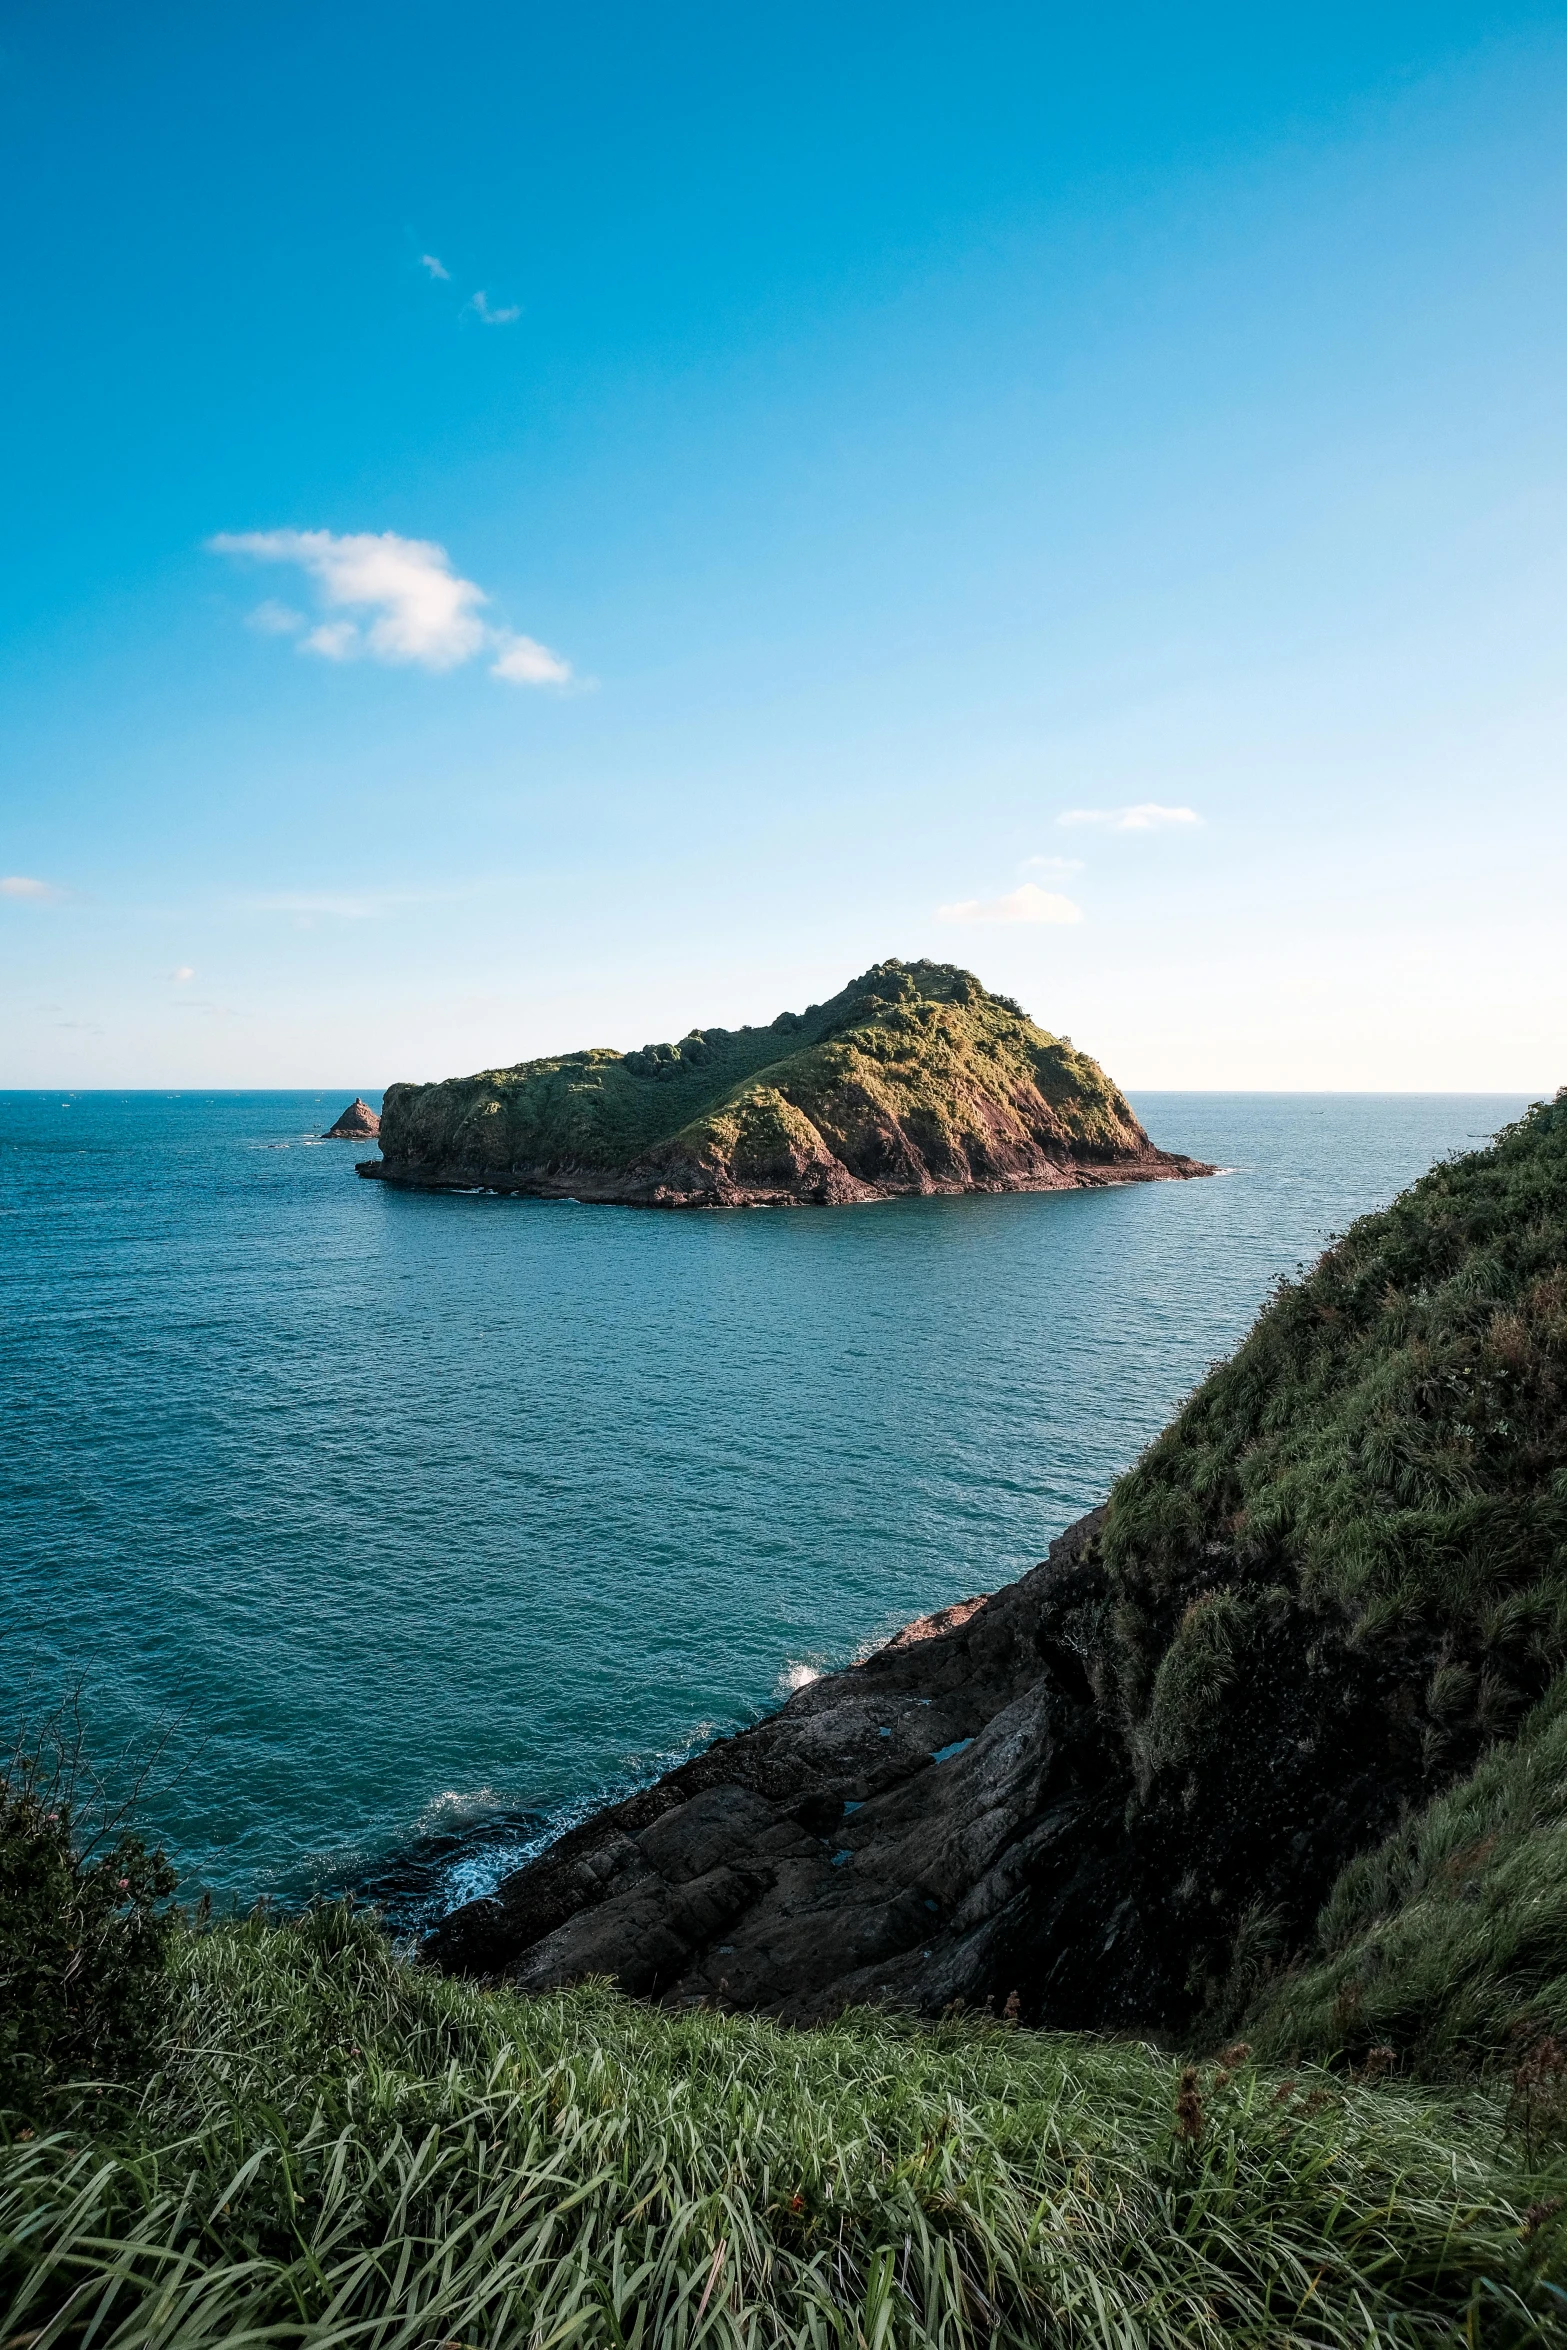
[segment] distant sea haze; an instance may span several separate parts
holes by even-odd
[[[175,1723],[145,1806],[191,1884],[240,1901],[373,1878],[408,1917],[472,1892],[563,1817],[777,1702],[816,1668],[847,1660],[915,1615],[1014,1577],[1132,1461],[1211,1362],[1234,1347],[1272,1283],[1447,1152],[1473,1148],[1527,1104],[1516,1096],[1137,1094],[1133,1105],[1156,1142],[1229,1169],[1217,1181],[824,1209],[675,1214],[391,1190],[354,1179],[363,1144],[318,1141],[354,1089],[322,1094],[0,1094],[0,1494],[8,1530],[0,1682],[8,1713],[40,1711],[79,1681],[94,1752],[138,1754]]]

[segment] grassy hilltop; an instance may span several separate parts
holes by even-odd
[[[424,1086],[395,1084],[385,1093],[380,1138],[383,1159],[360,1170],[409,1182],[473,1184],[665,1205],[767,1203],[794,1199],[837,1204],[903,1191],[1033,1188],[1202,1172],[1194,1163],[1155,1151],[1120,1091],[1093,1060],[952,965],[889,962],[876,966],[828,1002],[759,1027],[694,1029],[677,1042],[625,1053],[599,1047]]]

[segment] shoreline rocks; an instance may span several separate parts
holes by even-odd
[[[859,1665],[816,1679],[773,1715],[574,1828],[486,1897],[457,1909],[424,1938],[423,1958],[445,1969],[540,1991],[592,1974],[613,1975],[627,1992],[670,2004],[717,2000],[806,2024],[867,2000],[927,2011],[1021,1991],[1026,2013],[1038,2012],[1046,1991],[1021,1964],[1039,1863],[1098,1813],[1108,1828],[1124,1807],[1118,1775],[1066,1653],[1052,1661],[1050,1621],[1072,1605],[1099,1510],[1069,1528],[1039,1567],[991,1597],[970,1599],[917,1621]]]
[[[1270,1965],[1301,1946],[1344,1863],[1379,1840],[1434,1782],[1399,1733],[1400,1664],[1359,1654],[1342,1619],[1302,1598],[1280,1605],[1274,1638],[1224,1698],[1222,1735],[1175,1771],[1154,1769],[1107,1677],[1107,1637],[1124,1601],[1099,1553],[1103,1508],[1079,1519],[1019,1581],[919,1620],[861,1663],[811,1682],[774,1714],[591,1817],[425,1935],[422,1957],[442,1969],[539,1992],[597,1974],[660,2004],[717,2003],[809,2025],[863,2003],[934,2015],[958,2001],[1057,2028],[1190,2032],[1197,2017],[1231,2006],[1237,1941],[1264,1920]]]
[[[633,1169],[621,1175],[583,1166],[499,1172],[479,1166],[413,1163],[382,1158],[356,1163],[359,1177],[407,1189],[477,1192],[605,1205],[668,1209],[861,1205],[899,1197],[1024,1193],[1113,1186],[1168,1180],[1183,1181],[1216,1173],[1213,1166],[1149,1146],[1146,1152],[1103,1164],[1039,1154],[1026,1166],[1000,1174],[953,1179],[865,1182],[840,1166],[810,1168],[795,1185],[737,1182],[719,1170],[697,1166],[673,1170]]]

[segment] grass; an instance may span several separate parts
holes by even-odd
[[[380,1145],[388,1161],[490,1172],[624,1171],[656,1151],[720,1170],[734,1181],[764,1183],[786,1168],[831,1155],[874,1179],[887,1134],[901,1129],[936,1169],[994,1145],[994,1114],[1043,1124],[1069,1147],[1108,1154],[1147,1146],[1132,1111],[1098,1065],[954,966],[891,961],[873,968],[828,1002],[760,1028],[693,1030],[680,1041],[625,1054],[600,1047],[425,1086],[394,1085],[384,1099]]]
[[[1499,1756],[1472,1790],[1427,1811],[1514,1736],[1567,1668],[1567,1096],[1537,1107],[1488,1148],[1438,1165],[1382,1212],[1361,1219],[1298,1281],[1282,1284],[1235,1355],[1214,1370],[1113,1494],[1095,1552],[1098,1582],[1070,1632],[1126,1771],[1129,1831],[1161,1916],[1151,1935],[1186,1966],[1187,2019],[1205,2005],[1214,2029],[1234,2029],[1254,1989],[1292,1963],[1328,1968],[1292,1995],[1305,2047],[1458,2047],[1482,2027],[1499,2062],[1514,2024],[1558,2011],[1567,1961],[1567,1911],[1560,1897],[1560,1800],[1542,1792],[1560,1758],[1560,1703],[1510,1765]],[[1439,1881],[1450,1834],[1481,1844],[1497,1805],[1513,1823],[1452,1902]],[[1338,2041],[1319,2021],[1329,1982],[1386,1960],[1385,1997],[1367,1987],[1362,2024],[1340,2004]],[[1440,1927],[1418,1988],[1412,1951]],[[1526,1916],[1519,1906],[1531,1867],[1542,1872]],[[1401,1928],[1386,1903],[1419,1899]],[[1452,1962],[1453,1998],[1443,2021],[1443,1968]]]
[[[1567,2048],[1567,1678],[1562,1678],[1526,1722],[1515,1743],[1498,1746],[1470,1776],[1344,1870],[1322,1912],[1307,1961],[1263,1987],[1247,2020],[1248,2034],[1263,2048],[1328,2057],[1352,2037],[1398,2047],[1425,2070],[1457,2070],[1509,2053],[1516,2066],[1549,2040]]]
[[[928,2030],[866,2015],[805,2035],[735,2016],[648,2012],[594,1986],[529,2002],[412,1972],[363,1918],[327,1910],[292,1926],[257,1921],[179,1937],[171,1962],[177,2010],[161,2072],[136,2094],[77,2092],[66,2118],[0,2150],[0,2257],[11,2296],[5,2341],[13,2346],[387,2345],[860,2345],[1270,2345],[1567,2342],[1567,2300],[1552,2284],[1567,2248],[1549,2177],[1525,2177],[1497,2105],[1309,2074],[1284,2083],[1245,2058],[1190,2073],[1149,2047],[951,2023]]]
[[[1567,1658],[1567,1097],[1538,1107],[1487,1150],[1440,1164],[1380,1213],[1360,1219],[1300,1282],[1283,1285],[1234,1357],[1211,1374],[1162,1437],[1115,1489],[1101,1547],[1123,1607],[1120,1678],[1135,1719],[1155,1721],[1174,1649],[1203,1635],[1193,1601],[1224,1592],[1232,1615],[1230,1649],[1277,1588],[1344,1617],[1363,1647],[1437,1640],[1423,1711],[1437,1745],[1512,1728]],[[1171,1634],[1168,1644],[1141,1636],[1138,1614]]]

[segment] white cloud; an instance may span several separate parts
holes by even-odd
[[[300,638],[300,649],[339,663],[364,655],[392,665],[416,665],[437,672],[458,667],[488,648],[497,654],[491,673],[517,684],[563,683],[571,676],[570,664],[534,640],[488,624],[479,614],[488,599],[478,585],[457,575],[443,546],[390,532],[335,535],[326,531],[276,530],[215,536],[207,545],[215,553],[299,565],[315,584],[320,605],[330,612],[357,612],[363,618],[326,618]],[[267,633],[291,633],[308,625],[303,616],[268,602],[250,618]]]
[[[219,535],[208,543],[214,552],[299,565],[314,580],[323,605],[375,613],[362,632],[348,620],[328,623],[305,639],[306,647],[338,660],[360,649],[383,661],[443,670],[462,664],[482,648],[487,633],[474,608],[487,601],[477,585],[454,574],[445,550],[434,543],[405,539],[392,532],[336,535],[326,531],[277,531]]]
[[[484,324],[494,326],[501,326],[516,322],[521,315],[520,306],[515,305],[492,309],[488,302],[485,291],[481,289],[474,294],[469,306]]]
[[[1084,869],[1082,859],[1039,855],[1024,860],[1024,869],[1063,875],[1080,872]]]
[[[952,923],[1022,923],[1075,924],[1082,919],[1081,909],[1063,895],[1043,890],[1033,883],[1025,883],[1011,893],[991,901],[969,900],[938,908],[937,919]]]
[[[187,965],[182,965],[174,969],[171,975],[174,981],[181,984],[190,982],[196,975],[195,968]]]
[[[296,633],[307,626],[307,616],[269,597],[247,614],[247,625],[263,634],[283,635]]]
[[[1104,810],[1077,809],[1065,811],[1056,821],[1063,826],[1094,824],[1125,832],[1154,830],[1199,825],[1203,819],[1189,807],[1174,807],[1148,802],[1116,809]]]
[[[497,657],[491,667],[491,674],[512,683],[529,684],[563,683],[569,680],[572,673],[569,665],[548,648],[527,636],[496,632],[493,641],[497,649]]]
[[[319,654],[325,658],[338,661],[349,659],[360,649],[361,642],[358,630],[352,622],[344,620],[319,625],[304,638],[302,649]]]
[[[62,894],[56,887],[36,878],[13,875],[0,878],[0,897],[38,902],[54,900]]]
[[[450,273],[436,256],[427,253],[420,256],[420,264],[426,268],[433,280],[445,282],[449,281]]]

